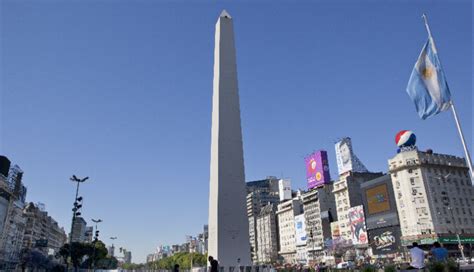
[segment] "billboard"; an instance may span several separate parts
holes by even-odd
[[[349,171],[356,172],[368,172],[367,168],[366,168],[353,152],[351,138],[346,137],[343,138],[335,144],[336,157],[338,168],[338,172],[340,175]]]
[[[353,245],[363,245],[368,243],[367,230],[366,231],[365,218],[362,204],[358,206],[352,207],[348,209],[349,218],[351,233],[351,237]]]
[[[304,214],[300,214],[302,215],[295,216],[295,220],[296,246],[299,246],[306,245],[307,237],[306,230],[306,226],[305,221]]]
[[[369,230],[369,238],[373,253],[377,255],[390,254],[398,252],[400,245],[400,235],[401,237],[399,226],[395,226],[391,227],[388,227]]]
[[[308,189],[311,189],[318,186],[325,184],[330,183],[329,165],[328,164],[327,152],[323,150],[314,152],[305,158],[306,172],[307,183]]]
[[[366,190],[366,197],[368,206],[368,215],[377,214],[375,213],[385,212],[390,210],[390,203],[388,191],[387,186],[386,184],[382,184]]]
[[[339,174],[341,174],[352,170],[352,157],[353,155],[352,146],[350,138],[343,138],[341,141],[337,142],[335,146],[336,152],[336,156]]]

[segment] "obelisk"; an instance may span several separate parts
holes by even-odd
[[[212,116],[210,182],[209,209],[209,226],[208,255],[213,257],[219,261],[219,265],[225,267],[241,265],[251,265],[248,219],[246,213],[246,195],[240,110],[237,76],[236,59],[232,17],[224,10],[219,17],[216,24],[214,60],[213,101]]]

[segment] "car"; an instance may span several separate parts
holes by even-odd
[[[347,262],[343,262],[339,263],[336,265],[336,269],[351,269],[355,268],[355,266],[354,262],[348,261]]]

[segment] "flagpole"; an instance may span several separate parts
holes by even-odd
[[[454,103],[451,100],[451,107],[454,117],[455,121],[461,140],[465,154],[467,163],[469,167],[471,176],[471,185],[474,185],[474,172],[471,159],[465,140],[461,126],[459,120],[457,113],[455,109]]]
[[[471,181],[471,185],[474,186],[474,172],[472,163],[468,148],[467,147],[462,129],[459,120],[452,98],[450,102],[450,107],[453,113],[453,114],[458,131],[463,147],[467,163],[470,171]],[[428,33],[430,39],[433,41],[432,39],[431,31],[428,22],[426,14],[423,14],[422,17],[424,20],[425,26]]]
[[[432,37],[431,32],[428,22],[426,14],[423,13],[422,17],[424,20],[425,26],[428,33],[430,40]]]

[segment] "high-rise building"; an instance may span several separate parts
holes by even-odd
[[[435,240],[442,242],[445,246],[451,244],[456,248],[458,242],[469,244],[474,234],[474,190],[472,186],[467,165],[464,159],[456,156],[435,153],[431,150],[424,152],[415,147],[408,149],[404,149],[388,161],[400,223],[402,235],[402,243],[406,245],[414,241],[423,244],[431,243]]]
[[[279,200],[282,201],[288,200],[292,198],[291,180],[287,179],[281,179],[278,181],[279,193]]]
[[[22,181],[24,172],[23,171],[18,165],[14,165],[14,166],[10,168],[8,176],[8,182],[10,190],[12,191],[15,197],[24,203],[26,199],[26,188],[23,184]]]
[[[125,250],[127,249],[123,249],[123,255],[124,255],[123,259],[124,263],[128,264],[132,263],[132,255],[131,251]]]
[[[382,176],[382,173],[372,173],[368,172],[362,173],[349,171],[340,176],[338,181],[335,182],[333,188],[333,192],[337,209],[337,220],[339,225],[340,237],[345,240],[352,240],[351,234],[349,215],[349,208],[364,204],[362,201],[361,187],[360,187],[363,182]]]
[[[196,251],[202,254],[206,254],[207,252],[208,231],[208,225],[204,225],[202,233],[198,234],[197,241]]]
[[[112,245],[107,248],[108,256],[113,257],[115,256],[115,247],[116,246]],[[153,260],[153,259],[150,261],[148,261],[148,255],[147,257],[147,262],[152,262]],[[151,254],[152,256],[154,255],[152,254]]]
[[[257,191],[264,191],[275,194],[278,194],[280,189],[279,188],[279,180],[277,177],[273,176],[267,176],[265,179],[247,182],[246,183],[247,194]]]
[[[258,261],[257,250],[258,246],[257,227],[257,218],[260,213],[262,208],[268,205],[273,203],[276,205],[279,201],[279,181],[276,177],[270,176],[263,180],[254,181],[246,183],[247,187],[247,213],[249,225],[249,237],[251,254],[252,262],[255,263]]]
[[[276,262],[278,258],[278,244],[279,240],[278,235],[278,224],[276,216],[276,204],[269,204],[262,208],[260,212],[257,217],[256,223],[257,249],[257,259],[256,263],[261,264],[271,264]]]
[[[70,240],[73,242],[86,242],[86,240],[87,222],[81,217],[75,217],[73,224],[72,232],[70,235]]]
[[[11,164],[11,162],[6,156],[0,155],[0,178],[1,180],[3,176],[4,181],[5,180],[6,180],[8,176],[9,171]]]
[[[60,248],[66,243],[67,237],[63,228],[59,227],[58,223],[45,211],[41,210],[32,203],[28,203],[23,211],[23,215],[26,219],[26,224],[23,242],[23,248],[37,248],[46,255],[50,253],[58,253]]]
[[[214,68],[211,152],[211,160],[209,206],[209,255],[218,259],[221,266],[251,265],[248,226],[248,220],[246,216],[245,205],[246,190],[245,185],[244,165],[239,96],[238,92],[236,58],[233,25],[233,20],[227,12],[223,11],[220,15],[216,24],[215,35]]]
[[[283,202],[277,205],[277,213],[279,232],[279,240],[280,248],[279,255],[283,258],[283,262],[292,264],[296,263],[296,239],[295,220],[295,216],[299,215],[303,213],[303,207],[301,202],[300,195],[294,198]]]
[[[332,191],[333,185],[331,184],[327,184],[322,187],[317,187],[303,194],[302,195],[302,201],[304,210],[304,214],[306,226],[308,259],[309,263],[313,265],[317,262],[321,261],[325,254],[325,242],[329,239],[331,239],[331,228],[330,226],[331,222],[335,221],[337,215],[334,195]]]
[[[23,215],[23,205],[20,201],[16,200],[11,202],[8,212],[6,222],[2,232],[0,232],[0,270],[4,269],[5,271],[13,270],[20,261],[20,255],[22,247],[23,238],[25,230],[26,224],[26,219]]]
[[[93,226],[86,226],[84,236],[84,241],[82,242],[91,242],[93,241],[94,231]]]

